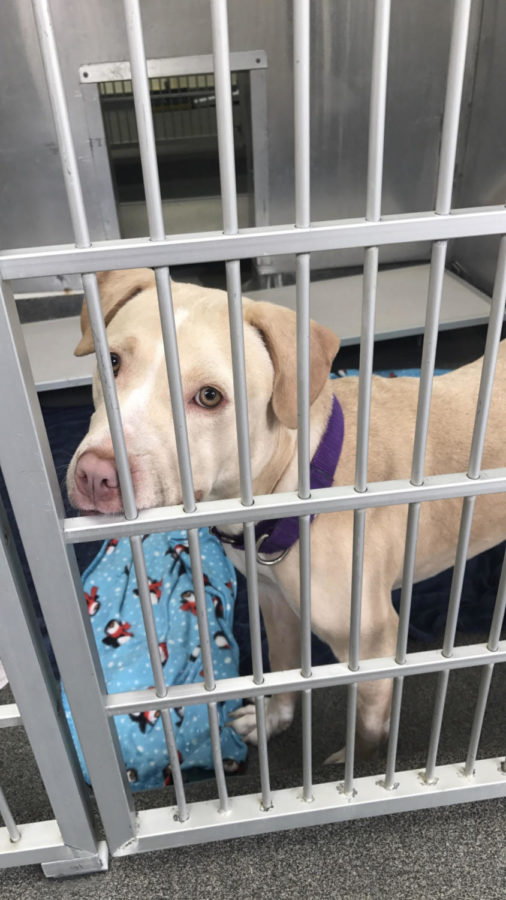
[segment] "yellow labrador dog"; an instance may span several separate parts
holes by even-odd
[[[149,269],[104,273],[100,277],[101,294],[138,508],[182,503],[168,387],[154,277]],[[225,292],[186,284],[172,284],[191,457],[197,500],[205,500],[240,496],[227,299]],[[295,314],[274,304],[243,299],[243,308],[252,469],[255,494],[297,490]],[[397,618],[391,602],[391,591],[401,583],[407,510],[404,506],[371,509],[367,513],[361,637],[361,658],[383,657],[395,653]],[[352,511],[317,516],[311,524],[312,629],[343,662],[348,653],[353,521]],[[466,472],[481,368],[480,361],[435,379],[426,460],[426,474]],[[373,378],[369,481],[410,478],[418,384],[413,378]],[[344,442],[338,463],[329,480],[337,485],[352,485],[354,480],[358,378],[329,381],[329,371],[340,342],[330,330],[311,322],[311,456],[317,452],[337,397],[344,414]],[[100,382],[94,378],[94,411],[88,433],[77,449],[68,470],[68,494],[73,505],[82,511],[121,512],[122,503]],[[268,637],[272,670],[299,667],[299,616],[298,543],[276,566],[259,566],[261,605]],[[424,579],[453,564],[462,500],[445,500],[422,504],[415,578]],[[357,717],[357,742],[362,752],[376,748],[388,733],[392,682],[383,680],[360,684]],[[485,469],[505,464],[506,348],[501,346],[483,462]],[[477,498],[469,553],[470,557],[503,540],[506,533],[506,505],[501,494]],[[277,694],[268,701],[267,724],[269,736],[285,729],[293,719],[294,694]],[[245,706],[236,712],[233,725],[248,741],[257,742],[254,706]],[[75,352],[79,356],[95,350],[85,306],[82,315],[82,338]],[[235,565],[243,569],[243,551],[225,546]],[[333,761],[343,760],[343,751],[332,756]]]

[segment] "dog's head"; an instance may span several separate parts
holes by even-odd
[[[180,503],[182,499],[166,366],[154,274],[145,268],[100,274],[98,279],[137,504],[139,508]],[[223,291],[206,289],[194,285],[171,283],[193,476],[197,500],[239,496],[239,478],[227,296]],[[294,312],[270,303],[243,299],[243,309],[252,474],[265,492],[273,486],[262,484],[262,475],[284,442],[293,448],[297,417],[296,384],[296,328]],[[97,375],[93,383],[94,412],[87,435],[76,450],[67,473],[67,488],[72,505],[82,510],[108,513],[121,512],[122,504],[101,385]],[[334,333],[312,321],[310,331],[310,397],[313,404],[322,392],[339,343]],[[75,351],[77,356],[93,352],[94,344],[85,303],[81,317],[82,337]]]

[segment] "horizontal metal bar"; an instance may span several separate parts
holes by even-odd
[[[166,58],[147,59],[147,72],[149,78],[160,78],[207,74],[213,74],[213,56],[209,54]],[[131,80],[131,69],[129,61],[117,61],[115,62],[83,64],[79,69],[79,78],[81,83],[88,84],[93,83]],[[255,69],[264,69],[268,66],[266,53],[262,50],[234,52],[230,54],[230,65],[231,71],[247,71]]]
[[[46,877],[63,877],[86,874],[106,870],[108,863],[108,846],[102,841],[98,842],[98,852],[93,854],[83,853],[64,844],[56,819],[19,825],[21,838],[16,842],[12,842],[5,827],[0,828],[0,868],[37,864],[41,864]]]
[[[273,792],[271,809],[266,811],[262,808],[258,794],[231,798],[231,811],[225,816],[218,813],[215,802],[209,801],[192,804],[190,818],[187,823],[177,823],[173,821],[175,807],[152,809],[138,812],[138,832],[136,841],[116,852],[117,857],[145,851],[263,833],[405,811],[506,796],[506,774],[502,771],[500,757],[477,761],[473,777],[466,777],[462,774],[463,764],[438,767],[438,779],[436,784],[428,786],[422,781],[418,769],[397,773],[397,786],[392,790],[386,790],[377,775],[355,779],[353,796],[339,793],[337,782],[314,785],[312,802],[304,801],[301,788],[291,788]]]
[[[241,676],[217,681],[214,691],[210,692],[200,683],[170,686],[164,699],[157,697],[153,689],[109,694],[104,701],[107,714],[113,716],[126,713],[200,704],[211,701],[216,702],[247,697],[251,698],[290,691],[301,691],[393,677],[415,675],[506,662],[506,641],[502,641],[495,652],[489,651],[486,643],[457,647],[452,658],[444,657],[439,649],[408,654],[402,667],[391,657],[362,660],[359,670],[352,672],[346,662],[314,667],[310,677],[304,677],[300,670],[288,670],[272,673],[265,673],[263,684],[256,684],[250,676]]]
[[[9,704],[4,704],[0,705],[0,728],[5,727],[9,727],[21,725],[23,724],[22,718],[16,703],[11,703]]]
[[[0,253],[0,274],[3,279],[16,279],[35,276],[74,274],[119,268],[154,267],[252,258],[263,255],[310,252],[437,240],[506,233],[506,208],[499,206],[455,210],[447,216],[426,212],[383,217],[379,222],[369,222],[362,218],[316,223],[307,228],[286,225],[241,229],[238,234],[226,235],[220,232],[208,232],[169,236],[163,241],[153,242],[145,238],[98,242],[87,248],[76,248],[73,244],[11,250]]]
[[[63,876],[84,874],[107,869],[107,849],[104,842],[99,842],[97,854],[83,853],[64,845],[56,819],[19,825],[21,837],[16,843],[12,842],[5,827],[0,827],[0,868],[34,864],[42,864],[46,875],[50,877],[59,875]],[[49,867],[54,866],[54,871]]]
[[[245,507],[238,499],[209,501],[199,504],[194,512],[185,513],[182,506],[162,507],[140,511],[137,520],[130,521],[121,516],[77,516],[65,519],[63,523],[65,543],[76,543],[93,540],[102,540],[152,532],[200,527],[221,526],[267,519],[327,513],[352,509],[363,509],[470,496],[506,492],[506,467],[483,471],[479,479],[471,479],[463,473],[427,477],[423,485],[414,487],[408,479],[370,483],[366,491],[358,494],[352,486],[338,486],[313,490],[311,498],[304,500],[295,492],[256,496],[253,506]]]
[[[0,867],[18,866],[53,861],[57,859],[65,859],[69,857],[69,850],[64,844],[56,819],[42,822],[24,824],[19,826],[21,837],[18,842],[12,842],[6,827],[0,827]]]

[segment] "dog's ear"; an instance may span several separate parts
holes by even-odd
[[[155,287],[155,278],[152,270],[144,268],[135,268],[133,269],[108,271],[97,273],[97,277],[104,317],[105,325],[109,323],[121,307],[125,305],[128,301],[145,289]],[[81,356],[94,352],[94,344],[87,305],[84,299],[81,314],[81,327],[82,337],[74,351],[74,355]]]
[[[296,316],[293,311],[284,307],[264,301],[254,301],[244,306],[244,319],[260,331],[274,366],[274,380],[272,400],[273,409],[278,419],[289,428],[297,428],[297,373],[296,350]],[[326,383],[334,359],[339,349],[340,340],[332,331],[312,320],[310,324],[310,404],[314,402]]]

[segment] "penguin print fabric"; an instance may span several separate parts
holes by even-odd
[[[112,693],[144,689],[152,686],[153,680],[129,539],[107,541],[83,576],[84,602],[90,617],[108,691]],[[146,535],[143,545],[160,655],[167,685],[203,682],[202,659],[186,531]],[[216,680],[238,675],[239,653],[232,631],[236,586],[235,570],[225,555],[219,541],[205,529],[199,530],[213,663]],[[128,777],[134,790],[158,787],[171,783],[171,770],[159,711],[143,711],[134,714],[117,716],[115,720]],[[199,705],[171,710],[179,758],[184,777],[188,779],[213,768],[207,706]],[[241,704],[239,700],[218,704],[222,753],[226,772],[234,772],[240,768],[247,755],[246,745],[233,729],[225,725],[231,711]],[[62,690],[64,707],[85,776],[89,780],[65,694]]]

